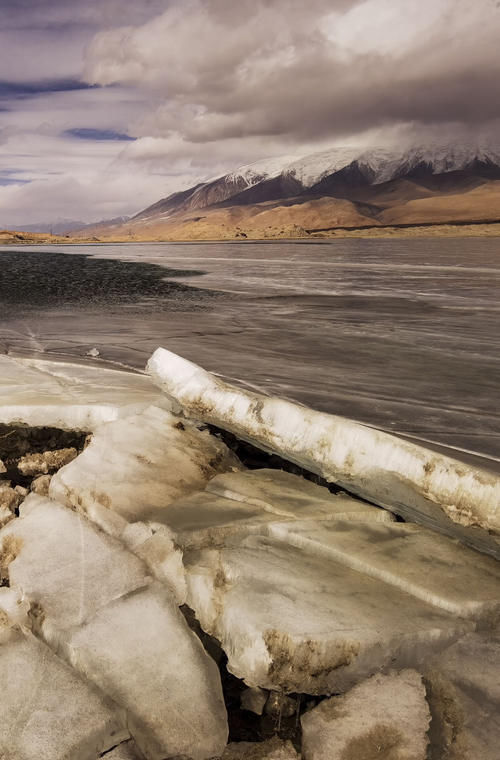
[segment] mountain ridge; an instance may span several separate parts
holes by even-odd
[[[300,157],[285,156],[245,165],[225,174],[162,198],[127,221],[125,225],[112,225],[113,235],[125,227],[129,238],[140,237],[148,232],[155,236],[179,234],[181,239],[204,239],[208,237],[281,237],[291,232],[295,235],[339,227],[360,227],[434,223],[438,224],[477,220],[484,222],[500,220],[500,149],[493,145],[453,144],[436,143],[404,149],[372,148],[368,149],[334,148]],[[98,232],[105,236],[107,232],[105,224]],[[483,187],[481,194],[473,191]]]

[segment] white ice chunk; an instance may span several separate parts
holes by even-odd
[[[209,479],[228,469],[242,466],[224,443],[207,431],[202,431],[193,423],[181,420],[165,410],[157,407],[150,407],[139,414],[101,426],[80,456],[53,476],[49,491],[51,497],[73,508],[83,512],[103,530],[124,540],[146,563],[155,577],[169,585],[181,605],[185,600],[185,584],[181,553],[173,543],[171,533],[162,523],[161,514],[172,501],[204,487]],[[130,534],[129,523],[141,523],[142,527]],[[143,535],[143,544],[138,538],[139,533]]]
[[[414,521],[420,521],[444,532],[448,532],[481,549],[500,557],[500,479],[495,475],[469,466],[437,453],[350,420],[314,411],[296,403],[262,395],[229,385],[192,363],[164,349],[158,349],[148,363],[148,371],[162,390],[183,408],[188,415],[223,428],[265,450],[273,452],[373,502],[397,512]]]
[[[128,741],[121,744],[105,755],[105,760],[143,760],[143,755],[139,751],[134,741]]]
[[[24,599],[20,593],[8,587],[4,586],[0,588],[0,645],[5,643],[16,635],[16,631],[21,630],[27,632],[31,627],[31,622],[28,615],[30,608],[29,603]]]
[[[11,424],[25,424],[35,427],[46,426],[69,430],[92,431],[102,423],[136,411],[155,402],[160,403],[159,394],[149,379],[143,375],[92,366],[32,359],[14,358],[2,355],[0,359],[0,423]]]
[[[169,592],[157,584],[109,604],[73,634],[66,647],[65,654],[74,667],[127,710],[127,723],[138,746],[149,760],[160,760],[178,755],[200,760],[220,754],[227,742],[228,730],[219,672],[215,663],[206,653],[200,641],[190,629]]]
[[[61,632],[74,628],[96,613],[101,607],[123,595],[148,583],[150,579],[145,565],[133,554],[125,549],[119,542],[100,531],[86,519],[66,507],[42,497],[32,494],[23,503],[20,517],[10,523],[0,531],[0,546],[14,547],[8,566],[8,572],[11,588],[18,590],[34,605],[40,608],[38,624],[45,639],[57,649]]]
[[[95,433],[89,445],[75,461],[60,470],[52,479],[50,490],[51,496],[75,508],[86,511],[92,519],[95,505],[111,510],[128,522],[155,520],[156,513],[175,499],[204,487],[209,480],[217,474],[238,465],[238,461],[224,443],[207,431],[201,431],[191,422],[183,421],[163,409],[151,407],[141,413],[103,426]]]
[[[284,741],[274,736],[272,739],[262,742],[241,742],[229,744],[223,754],[221,760],[299,760],[299,756],[290,741]]]
[[[390,520],[391,516],[386,512],[349,496],[345,493],[333,494],[326,488],[315,484],[302,477],[283,471],[264,468],[239,472],[224,473],[213,478],[206,487],[207,492],[255,506],[269,513],[273,518],[298,519],[314,518],[319,519],[358,519],[373,519]]]
[[[269,528],[272,535],[296,546],[306,548],[313,553],[338,561],[353,569],[390,584],[428,603],[459,616],[475,618],[500,616],[500,564],[495,559],[478,553],[454,540],[416,525],[397,523],[383,524],[338,522],[324,523],[304,523],[298,526],[274,524]]]
[[[125,726],[123,711],[52,653],[48,647],[30,635],[18,632],[6,643],[0,645],[0,756],[8,760],[94,760],[102,753],[128,738],[129,734]]]
[[[4,586],[0,588],[0,614],[4,623],[13,626],[17,626],[23,628],[30,628],[28,614],[30,607],[29,602],[17,591],[9,587]]]
[[[185,603],[187,590],[183,560],[183,553],[177,542],[177,538],[167,526],[161,525],[152,525],[137,522],[128,524],[121,536],[121,540],[139,557],[143,560],[155,577],[169,587],[176,599],[177,603],[181,605]]]
[[[333,495],[325,488],[313,484],[298,476],[279,471],[264,469],[218,475],[209,482],[205,491],[196,493],[175,501],[159,514],[156,519],[165,521],[176,536],[177,542],[185,549],[202,548],[210,546],[222,546],[231,537],[266,531],[269,526],[280,523],[285,526],[307,524],[314,520],[393,521],[393,516],[385,510],[379,509],[343,494]]]
[[[302,717],[302,751],[304,760],[350,760],[379,757],[383,760],[425,760],[428,742],[427,731],[431,720],[421,675],[411,670],[405,670],[398,674],[376,675],[352,689],[348,694],[327,699]]]
[[[428,689],[428,698],[432,714],[432,725],[431,738],[433,749],[433,757],[460,758],[467,760],[498,760],[500,743],[500,637],[498,633],[492,634],[469,634],[426,664],[425,673]]]
[[[389,666],[413,667],[472,627],[471,622],[455,619],[427,604],[389,585],[330,560],[270,537],[250,536],[231,548],[202,550],[185,556],[188,585],[188,604],[195,612],[204,630],[218,639],[227,655],[229,669],[249,685],[276,690],[314,694],[327,694],[350,687],[361,679]]]

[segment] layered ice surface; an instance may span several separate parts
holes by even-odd
[[[326,700],[302,717],[303,749],[305,760],[344,760],[348,758],[396,758],[400,760],[427,760],[428,732],[431,718],[422,677],[416,671],[404,670],[400,673],[392,673],[388,675],[376,675],[352,689],[348,694]]]
[[[338,563],[297,548],[272,537],[250,536],[231,548],[202,550],[186,557],[188,577],[188,603],[195,611],[204,629],[218,638],[228,656],[228,668],[249,685],[290,692],[327,694],[345,690],[378,670],[391,666],[417,666],[431,651],[444,647],[472,627],[470,623],[455,618],[397,589]]]
[[[22,359],[0,355],[0,423],[9,424],[21,423],[35,427],[51,426],[61,429],[91,431],[103,422],[113,420],[133,409],[142,408],[157,399],[159,395],[148,379],[142,375],[80,364],[59,363],[37,359]]]
[[[205,633],[216,637],[227,657],[227,668],[251,687],[322,696],[347,692],[337,716],[338,701],[318,707],[304,718],[305,759],[322,760],[332,743],[347,753],[350,727],[369,726],[377,747],[380,709],[418,759],[424,751],[428,716],[419,673],[425,672],[437,717],[451,704],[475,717],[456,727],[455,735],[494,758],[488,722],[499,705],[496,637],[487,630],[498,625],[500,610],[500,574],[495,560],[464,545],[464,540],[495,553],[498,520],[495,478],[347,420],[230,387],[181,358],[159,352],[150,366],[163,394],[145,377],[95,368],[76,369],[6,360],[0,410],[2,422],[92,430],[92,439],[82,453],[53,476],[48,498],[30,494],[0,533],[0,573],[10,588],[0,589],[0,669],[8,686],[0,696],[4,721],[0,727],[0,751],[12,743],[15,760],[95,760],[103,751],[118,759],[244,757],[245,747],[227,746],[228,727],[219,671],[178,608],[187,601]],[[210,422],[324,477],[323,484],[275,468],[248,469],[205,423]],[[279,743],[262,748],[262,758],[293,757],[294,749]],[[393,511],[409,516],[455,535],[452,539],[415,523],[395,522]],[[19,685],[10,675],[24,667]],[[63,720],[46,718],[49,709]],[[17,403],[8,405],[10,387]],[[35,710],[30,692],[41,701]],[[331,492],[324,480],[338,484]],[[16,372],[23,382],[15,389]]]
[[[123,710],[54,654],[47,646],[30,634],[14,632],[9,641],[0,645],[0,709],[2,717],[0,723],[0,756],[15,760],[94,760],[101,754],[129,737]]]
[[[387,508],[404,517],[457,537],[469,544],[500,558],[500,479],[496,476],[351,420],[314,411],[293,402],[248,391],[228,384],[194,364],[164,349],[158,349],[148,363],[148,370],[159,387],[184,409],[186,414],[221,427],[265,450],[275,453],[372,502]]]

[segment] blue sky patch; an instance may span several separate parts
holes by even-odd
[[[35,97],[45,94],[52,93],[94,89],[96,85],[90,85],[75,79],[61,78],[56,79],[47,79],[35,81],[28,81],[20,82],[5,80],[0,80],[0,98],[9,99],[17,99]]]
[[[63,134],[70,137],[84,140],[105,141],[133,141],[137,139],[125,133],[118,132],[113,130],[103,130],[95,128],[72,128],[65,131]]]

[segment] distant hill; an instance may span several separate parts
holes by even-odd
[[[244,166],[223,176],[198,184],[187,190],[171,194],[129,219],[112,221],[84,227],[78,234],[93,234],[102,239],[189,239],[302,237],[344,228],[355,228],[476,222],[486,223],[500,221],[500,148],[490,145],[454,144],[416,146],[406,150],[335,148],[299,158],[281,157]]]

